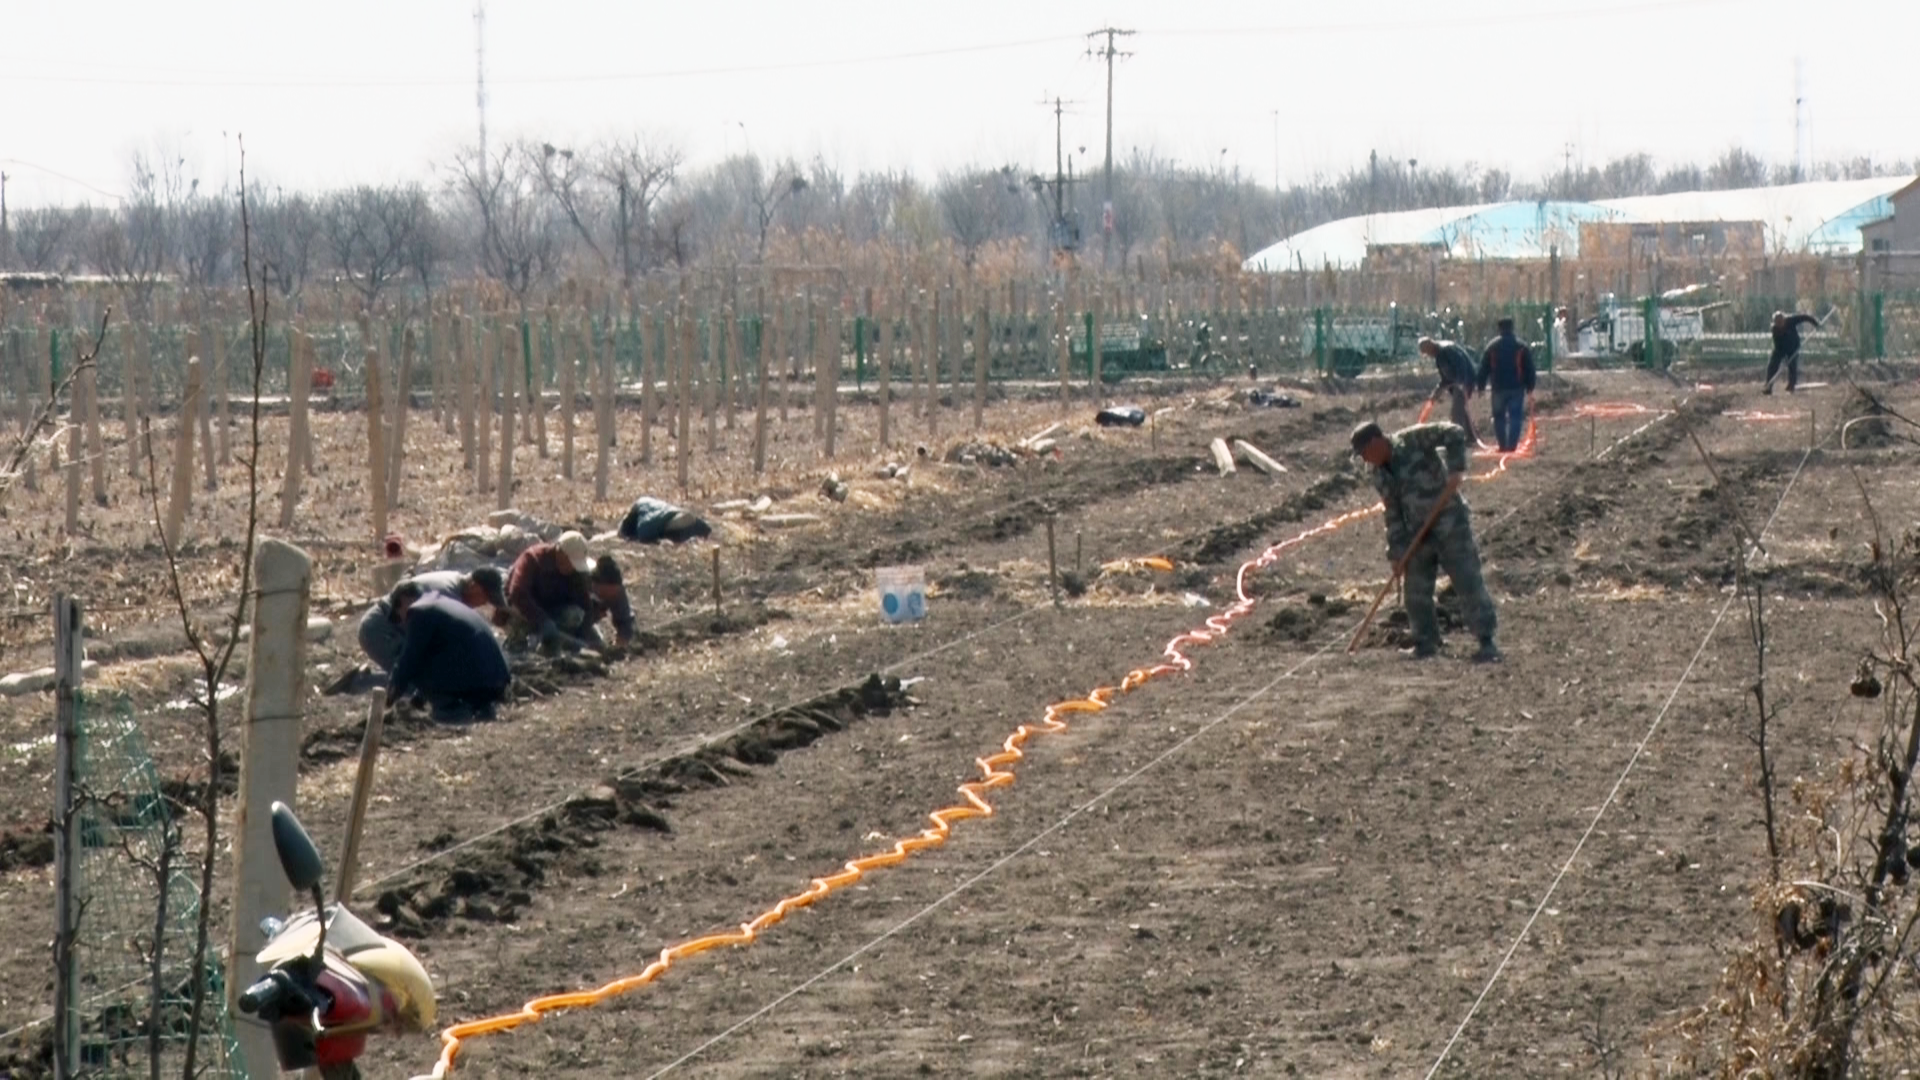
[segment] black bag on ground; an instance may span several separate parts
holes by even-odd
[[[1139,426],[1145,423],[1147,415],[1143,409],[1135,406],[1112,406],[1100,410],[1096,415],[1095,420],[1097,424],[1104,427],[1115,426]]]

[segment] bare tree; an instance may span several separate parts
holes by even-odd
[[[537,144],[521,143],[516,151],[522,160],[531,164],[540,188],[581,241],[594,256],[603,269],[611,269],[612,262],[594,239],[604,209],[593,190],[593,174],[585,155],[544,142]]]
[[[285,194],[276,192],[275,197],[256,206],[253,211],[253,241],[260,257],[260,272],[266,285],[277,290],[284,299],[294,297],[302,290],[314,269],[323,231],[322,218],[314,202],[301,193]]]
[[[187,195],[177,209],[175,255],[181,280],[189,287],[203,289],[226,284],[230,278],[236,254],[235,235],[237,217],[232,200],[225,193],[202,194],[198,179],[190,181]]]
[[[478,268],[487,276],[497,280],[523,301],[534,283],[550,280],[566,252],[561,238],[566,225],[551,212],[541,194],[538,163],[510,144],[494,160],[483,163],[477,150],[462,151],[454,165],[454,184],[467,208],[477,217],[475,252]]]
[[[371,306],[385,287],[410,269],[416,249],[429,226],[433,211],[423,188],[417,185],[382,187],[362,186],[329,195],[319,208],[320,228],[333,264]]]
[[[633,246],[636,235],[645,240],[653,236],[651,220],[656,204],[675,181],[684,158],[678,148],[654,144],[634,136],[614,140],[596,149],[590,157],[589,166],[598,178],[612,189],[614,201],[613,211],[614,245],[623,282],[631,283],[634,272]],[[658,246],[649,242],[643,250],[644,259]]]
[[[93,217],[91,207],[83,205],[75,208],[55,207],[33,208],[11,212],[9,216],[9,236],[14,257],[24,269],[40,272],[56,272],[71,268],[77,260],[75,242],[85,235]]]

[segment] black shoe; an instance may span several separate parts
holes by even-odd
[[[474,721],[490,721],[497,718],[496,704],[490,702],[473,705],[472,709]]]
[[[1771,395],[1773,391],[1771,384],[1764,386],[1761,394],[1765,395]]]
[[[432,710],[432,718],[435,723],[447,725],[461,725],[473,722],[477,717],[474,707],[465,702],[455,702],[436,704]]]
[[[1476,663],[1497,663],[1502,661],[1503,656],[1491,637],[1481,638],[1478,651],[1470,658]]]
[[[1419,643],[1411,647],[1400,649],[1401,655],[1412,660],[1423,660],[1435,657],[1438,653],[1437,645],[1426,643]]]

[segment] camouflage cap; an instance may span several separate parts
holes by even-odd
[[[1357,426],[1353,431],[1351,437],[1351,445],[1354,452],[1359,453],[1376,438],[1386,438],[1385,433],[1377,422],[1368,421]]]

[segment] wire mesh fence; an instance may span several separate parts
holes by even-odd
[[[178,1074],[184,1065],[193,995],[192,952],[200,901],[196,879],[197,852],[187,848],[130,703],[122,696],[83,691],[78,695],[75,764],[79,839],[74,879],[80,926],[75,944],[78,1056],[83,1074],[91,1078],[145,1077],[157,1056],[164,1074]],[[212,1080],[243,1080],[246,1076],[231,1029],[217,949],[208,951],[202,1028],[196,1053],[196,1075]]]

